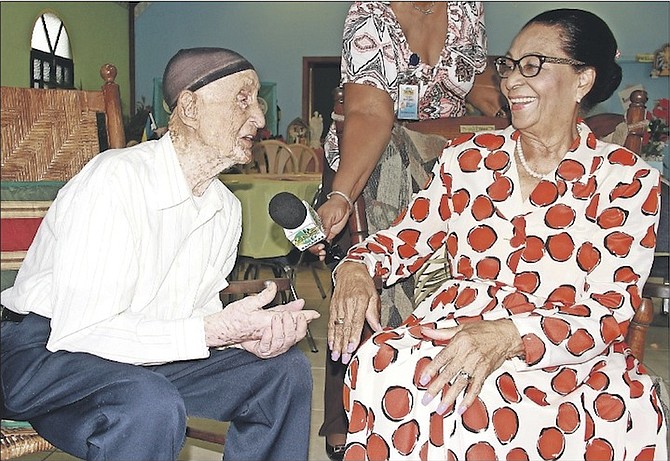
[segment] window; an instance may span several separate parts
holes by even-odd
[[[33,88],[74,88],[74,68],[69,39],[64,25],[58,16],[52,13],[44,13],[36,21],[33,30],[31,41],[31,77],[30,81]]]

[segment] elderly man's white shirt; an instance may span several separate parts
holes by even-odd
[[[236,197],[218,180],[213,181],[201,198],[193,196],[187,184],[169,136],[164,136],[161,140],[146,142],[131,148],[106,151],[96,156],[61,190],[48,212],[27,255],[13,287],[2,292],[2,304],[18,313],[33,312],[51,319],[51,334],[46,347],[52,351],[62,350],[86,352],[116,361],[138,364],[151,364],[208,357],[209,351],[205,343],[203,317],[223,308],[217,293],[227,285],[226,278],[234,266],[241,230],[241,207]]]

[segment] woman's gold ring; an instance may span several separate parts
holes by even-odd
[[[343,318],[339,318],[334,321],[335,326],[336,325],[343,325],[345,323]]]

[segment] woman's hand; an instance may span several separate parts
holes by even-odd
[[[479,394],[486,378],[509,358],[522,355],[524,350],[520,334],[511,320],[503,319],[467,323],[453,328],[437,329],[422,327],[421,331],[424,336],[439,343],[447,343],[430,364],[426,366],[420,378],[420,384],[425,385],[430,383],[422,402],[426,404],[443,391],[441,402],[437,409],[438,414],[444,414],[454,403],[461,391],[467,390],[461,405],[456,411],[461,414],[472,404]]]
[[[327,241],[332,241],[348,223],[349,214],[349,204],[339,196],[334,196],[329,199],[317,210],[322,226]],[[320,261],[324,261],[327,255],[325,243],[318,243],[306,249],[311,253],[318,257]]]
[[[346,262],[339,265],[335,273],[336,281],[330,307],[330,316],[328,326],[328,341],[332,360],[336,361],[341,358],[343,363],[348,363],[352,354],[359,345],[364,324],[366,320],[374,331],[380,331],[382,328],[379,320],[380,316],[380,298],[375,288],[373,280],[368,273],[366,267],[362,264],[354,262]]]
[[[307,248],[307,251],[318,257],[321,262],[325,261],[326,255],[327,255],[325,243],[317,243]]]
[[[347,224],[351,210],[348,203],[340,196],[334,195],[318,208],[317,213],[320,217],[324,232],[326,235],[326,240],[331,241],[338,235]]]

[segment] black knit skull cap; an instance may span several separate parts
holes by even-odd
[[[249,69],[255,70],[252,64],[239,53],[225,48],[205,47],[182,49],[171,58],[165,69],[163,77],[163,97],[171,111],[176,105],[179,94],[185,90],[195,91],[214,81],[229,75]]]

